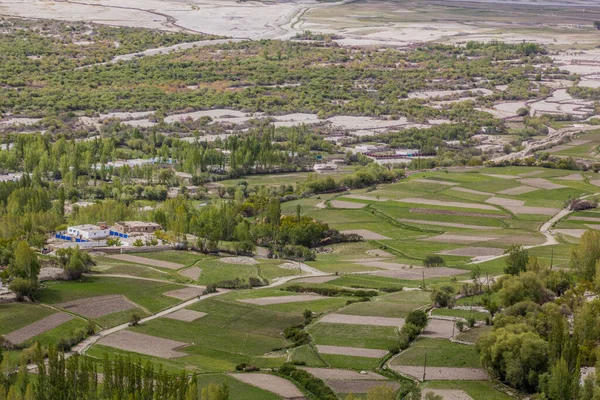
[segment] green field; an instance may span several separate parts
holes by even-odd
[[[425,357],[428,366],[435,367],[455,367],[476,368],[480,367],[480,361],[479,356],[474,346],[453,343],[445,339],[418,338],[410,348],[403,352],[391,362],[395,365],[422,366],[425,362]]]

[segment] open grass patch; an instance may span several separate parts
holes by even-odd
[[[392,361],[394,365],[418,366],[423,366],[427,356],[427,365],[433,367],[480,368],[480,362],[479,355],[474,346],[470,346],[453,343],[445,339],[419,338],[409,348]]]

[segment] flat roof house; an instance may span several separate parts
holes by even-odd
[[[152,233],[163,228],[160,224],[151,222],[133,221],[127,221],[125,222],[116,222],[112,229],[117,232],[122,233]]]
[[[83,225],[71,226],[67,228],[68,235],[89,240],[95,240],[105,238],[109,236],[110,232],[108,228],[104,225],[99,225],[85,224]]]

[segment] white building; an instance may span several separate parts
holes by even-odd
[[[78,238],[89,240],[96,240],[108,237],[110,233],[109,227],[89,224],[73,226],[67,228],[68,235]]]

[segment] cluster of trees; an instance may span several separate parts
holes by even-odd
[[[342,178],[337,180],[330,176],[322,176],[315,173],[310,173],[305,182],[299,183],[297,191],[299,194],[306,195],[321,193],[336,192],[351,189],[357,189],[375,185],[381,183],[390,183],[404,176],[404,170],[400,169],[392,169],[373,163],[363,167],[359,167],[351,174],[346,175]]]
[[[494,314],[501,305],[503,310],[493,318],[493,331],[478,338],[477,347],[480,352],[482,364],[493,376],[520,390],[535,394],[532,398],[540,400],[593,400],[600,396],[600,383],[594,373],[588,376],[581,385],[581,367],[597,365],[599,355],[597,345],[600,338],[600,300],[585,298],[590,290],[597,291],[600,273],[600,237],[596,231],[588,231],[583,235],[579,244],[573,248],[571,260],[572,272],[551,269],[529,255],[524,248],[516,246],[509,249],[506,259],[506,272],[510,275],[500,278],[484,295],[484,305]]]
[[[149,362],[145,363],[125,356],[118,356],[110,360],[106,354],[102,364],[102,379],[99,379],[99,366],[92,359],[75,354],[68,358],[51,345],[47,352],[47,358],[39,345],[36,345],[33,362],[37,365],[38,374],[36,379],[30,378],[24,365],[22,365],[16,377],[0,373],[0,400],[57,400],[80,399],[99,399],[194,400],[227,400],[229,396],[228,386],[211,384],[203,388],[199,386],[196,374],[189,376],[183,371],[177,374],[163,370],[161,364],[157,368]]]

